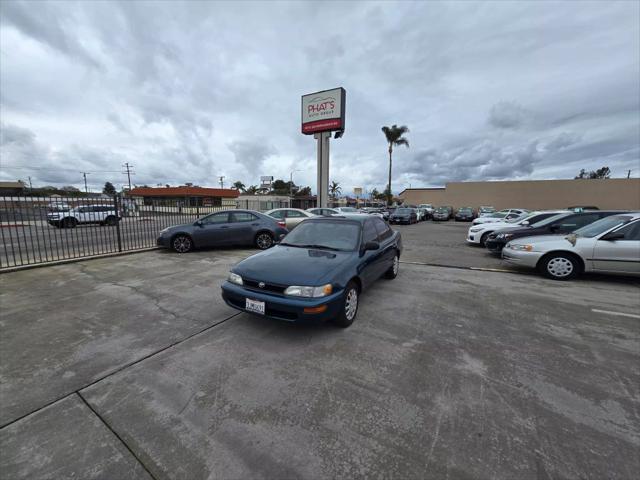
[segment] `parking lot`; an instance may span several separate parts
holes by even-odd
[[[256,250],[207,250],[182,255],[160,250],[2,274],[0,278],[0,354],[0,477],[5,478],[141,478],[172,479],[231,478],[573,478],[635,479],[640,468],[640,285],[636,279],[589,276],[570,282],[557,282],[504,266],[501,260],[465,243],[466,224],[428,222],[401,227],[405,249],[398,278],[380,281],[363,295],[357,321],[345,331],[329,325],[299,325],[265,319],[234,311],[222,302],[219,289],[230,267]]]

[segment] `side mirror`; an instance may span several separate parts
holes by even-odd
[[[521,222],[521,225],[526,226],[527,226],[531,223],[527,220],[523,220],[525,221]]]
[[[197,220],[194,222],[194,226],[202,227],[203,226],[203,222],[201,220]]]
[[[374,250],[378,250],[380,247],[379,243],[375,241],[371,241],[364,244],[363,251]]]
[[[625,234],[621,232],[609,232],[601,237],[600,240],[612,241],[624,239],[625,238]]]

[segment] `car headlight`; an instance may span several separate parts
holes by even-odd
[[[325,285],[316,287],[308,286],[292,286],[288,287],[285,291],[285,295],[294,296],[313,298],[323,297],[331,294],[333,290],[331,284],[327,284]]]
[[[514,235],[510,234],[507,234],[503,233],[498,235],[497,234],[497,238],[502,239],[507,239],[512,237]]]
[[[509,244],[509,248],[513,250],[524,251],[531,251],[533,250],[533,246],[528,244]]]
[[[166,233],[170,230],[170,227],[168,227],[164,229],[159,232],[160,234],[161,235],[162,235]]]
[[[241,276],[235,273],[231,272],[229,272],[228,278],[227,280],[231,283],[238,285],[243,285],[243,280]]]
[[[470,232],[478,232],[482,230],[482,227],[472,227],[471,229],[470,227]]]

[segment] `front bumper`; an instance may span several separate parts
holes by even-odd
[[[514,250],[505,246],[502,251],[502,259],[510,264],[528,267],[532,268],[536,268],[539,259],[544,255],[540,252],[531,252],[518,250]]]
[[[410,217],[393,217],[389,219],[390,223],[402,224],[404,223],[409,224],[411,220]]]
[[[489,239],[485,242],[485,246],[490,252],[498,254],[502,251],[506,243],[507,242],[497,239]]]
[[[159,235],[156,242],[157,246],[164,248],[170,248],[170,237],[167,235]]]
[[[482,235],[482,232],[469,232],[466,239],[467,243],[480,244],[480,240]]]
[[[337,317],[343,306],[343,290],[337,291],[328,296],[319,298],[303,298],[289,297],[261,292],[226,282],[221,287],[223,300],[232,308],[261,317],[262,315],[245,310],[246,298],[265,302],[265,317],[291,322],[308,322],[327,321]],[[323,313],[305,313],[304,309],[324,306],[328,307]]]
[[[433,218],[434,221],[447,221],[449,220],[449,216],[447,215],[434,215]]]

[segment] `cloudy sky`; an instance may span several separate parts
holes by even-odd
[[[383,189],[389,165],[381,125],[402,124],[409,126],[410,149],[399,148],[394,157],[394,191],[461,180],[571,178],[582,168],[595,169],[608,164],[615,177],[640,176],[640,2],[523,2],[312,2],[42,2],[0,1],[0,180],[31,179],[35,184],[81,185],[84,170],[94,190],[109,180],[119,186],[125,181],[120,166],[127,161],[135,166],[134,183],[150,185],[191,182],[206,186],[216,185],[218,176],[257,185],[261,174],[287,178],[294,169],[294,182],[315,187],[315,142],[300,133],[300,95],[342,85],[347,91],[346,134],[331,144],[331,178],[341,183],[346,194],[355,186]]]

